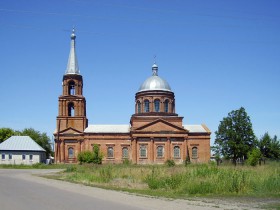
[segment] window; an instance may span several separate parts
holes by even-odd
[[[74,158],[74,150],[71,146],[69,149],[68,147],[68,158]]]
[[[158,146],[157,149],[157,156],[158,158],[162,158],[163,156],[164,151],[164,147],[162,146]]]
[[[169,106],[169,100],[167,98],[164,103],[164,112],[168,112]]]
[[[2,156],[2,160],[5,160],[5,154],[0,155]]]
[[[113,147],[108,147],[107,150],[107,157],[109,158],[113,158],[114,156],[114,151]]]
[[[144,103],[145,106],[144,109],[145,112],[149,112],[149,104],[150,104],[149,100],[145,100]]]
[[[74,81],[70,81],[68,84],[68,94],[71,95],[75,95],[75,82]]]
[[[141,113],[141,104],[138,100],[137,105],[137,113]]]
[[[13,159],[12,158],[12,154],[9,154],[9,160]]]
[[[73,117],[75,114],[74,106],[73,102],[70,102],[68,105],[68,116],[69,116]]]
[[[174,146],[174,158],[180,158],[180,147],[178,146]]]
[[[22,156],[22,160],[25,160],[26,159],[26,155],[24,153]]]
[[[198,151],[197,147],[193,147],[192,150],[192,158],[194,159],[198,158]]]
[[[122,158],[128,158],[128,148],[126,147],[125,146],[122,150]]]
[[[160,110],[160,100],[158,99],[157,98],[154,102],[154,110],[155,112],[159,112]]]
[[[32,161],[33,159],[33,155],[31,155],[33,154],[29,155],[29,160]]]
[[[172,113],[175,113],[175,104],[173,100],[172,105]]]
[[[140,158],[146,158],[147,156],[147,149],[145,145],[141,145],[140,148]]]

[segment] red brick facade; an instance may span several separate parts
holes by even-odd
[[[58,100],[58,112],[55,135],[55,163],[76,163],[78,154],[82,151],[92,150],[95,144],[99,145],[100,150],[104,156],[103,163],[122,163],[125,158],[136,164],[162,164],[168,160],[173,160],[178,164],[183,163],[189,156],[190,162],[208,162],[210,159],[210,130],[204,125],[183,125],[183,117],[178,116],[175,111],[175,96],[167,82],[158,76],[158,68],[155,63],[152,68],[153,75],[146,80],[141,86],[135,96],[135,113],[131,116],[130,125],[88,125],[88,121],[86,115],[86,100],[83,94],[83,79],[79,72],[75,50],[75,42],[76,36],[73,29],[71,36],[71,47],[67,69],[62,82],[62,94]]]
[[[137,164],[161,164],[170,159],[174,160],[178,164],[184,162],[189,155],[191,162],[208,162],[210,158],[210,130],[204,125],[197,125],[203,132],[189,130],[182,123],[183,117],[178,116],[175,112],[175,102],[174,93],[169,91],[146,91],[136,93],[135,100],[135,113],[131,117],[129,129],[127,132],[103,132],[87,131],[88,123],[86,116],[86,100],[82,94],[83,82],[81,75],[64,75],[63,80],[63,94],[59,98],[59,113],[57,117],[57,128],[54,134],[55,138],[55,161],[58,163],[64,163],[77,162],[77,156],[79,152],[87,150],[92,150],[93,145],[98,144],[104,156],[103,163],[122,163],[124,159],[128,159]],[[144,112],[144,100],[149,100],[149,112]],[[159,107],[155,111],[155,100],[158,100]],[[70,111],[74,108],[74,112]]]

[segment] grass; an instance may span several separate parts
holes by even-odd
[[[265,197],[263,198],[273,197],[280,198],[280,170],[279,163],[275,163],[257,167],[241,166],[219,166],[208,164],[193,164],[186,166],[179,166],[169,167],[165,165],[75,165],[67,165],[66,169],[54,178],[62,180],[110,189],[119,190],[144,194],[176,198],[186,198],[192,196],[244,196]]]
[[[26,165],[22,164],[18,165],[10,164],[0,164],[0,170],[1,168],[4,169],[63,169],[67,168],[67,165],[60,165],[52,164],[48,165],[40,163],[35,163],[37,164],[30,165]]]
[[[191,164],[187,166],[179,165],[169,167],[166,165],[134,165],[130,164],[108,165],[94,165],[90,164],[78,165],[52,165],[36,164],[31,166],[21,165],[0,165],[0,168],[37,169],[63,168],[65,170],[52,176],[51,178],[105,188],[155,196],[160,196],[174,198],[188,198],[194,196],[206,196],[219,197],[223,196],[252,197],[268,198],[272,197],[277,199],[280,198],[280,163],[275,162],[264,165],[255,167],[245,166],[239,166],[235,167],[231,165],[217,166],[214,164]]]

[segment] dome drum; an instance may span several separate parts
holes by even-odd
[[[175,103],[174,94],[173,92],[161,91],[146,91],[144,92],[138,92],[135,97],[135,113],[138,114],[143,115],[143,113],[145,113],[144,115],[166,115],[175,114]]]
[[[151,117],[149,116],[156,117],[178,117],[179,115],[175,113],[171,113],[159,112],[151,112],[147,113],[143,112],[145,113],[137,113],[132,115],[132,117],[138,116]]]

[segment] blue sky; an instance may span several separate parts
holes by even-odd
[[[0,127],[8,127],[19,130],[31,127],[42,132],[47,132],[50,137],[56,125],[56,118],[58,111],[58,96],[62,93],[61,80],[66,69],[70,46],[70,35],[73,24],[75,25],[77,38],[76,49],[80,70],[84,80],[84,95],[87,101],[87,115],[90,124],[128,124],[131,116],[134,112],[134,96],[141,84],[150,74],[155,54],[160,76],[168,81],[176,96],[176,111],[180,116],[184,116],[184,124],[198,124],[205,123],[212,131],[212,144],[215,137],[214,133],[217,129],[220,122],[231,111],[244,107],[251,119],[256,136],[260,138],[265,132],[280,137],[280,26],[280,0],[129,0],[46,0],[2,0],[0,4],[1,60],[1,80]]]

